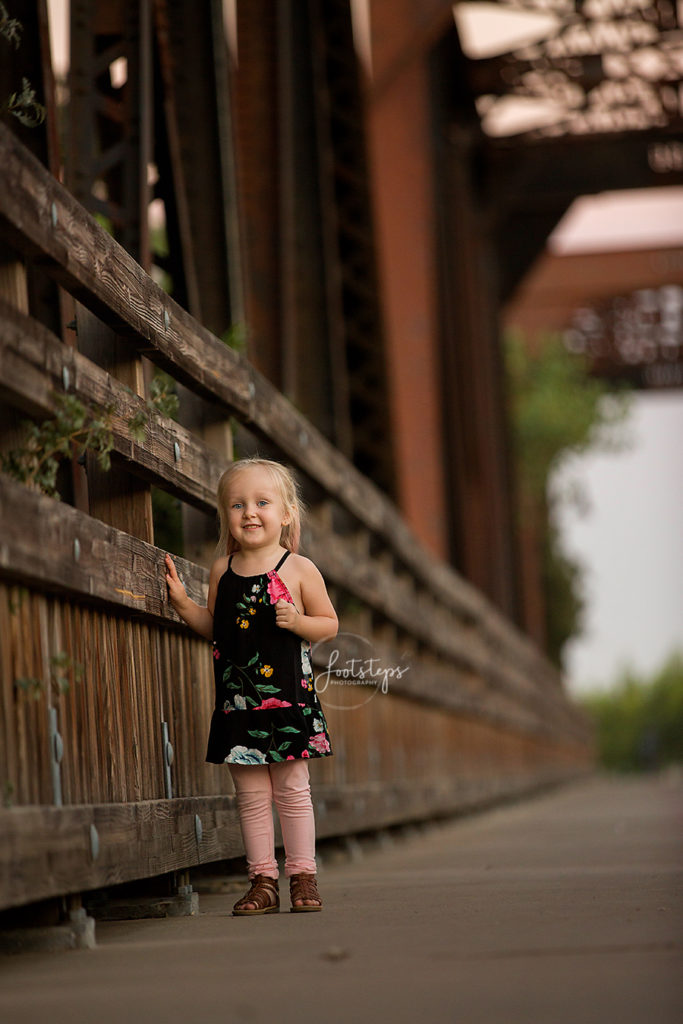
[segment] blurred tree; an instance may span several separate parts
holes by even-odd
[[[683,764],[683,653],[674,653],[650,680],[639,679],[630,671],[624,672],[615,687],[604,693],[598,693],[581,697],[581,703],[595,722],[599,757],[602,766],[615,771],[628,771],[656,769],[671,764]]]
[[[582,566],[563,551],[556,521],[556,510],[560,502],[571,501],[585,505],[585,497],[575,489],[563,492],[549,487],[550,478],[563,456],[588,450],[619,450],[625,446],[623,426],[629,409],[628,391],[591,376],[584,358],[567,351],[560,334],[553,333],[537,336],[532,343],[519,332],[510,332],[506,338],[506,356],[518,502],[519,523],[538,550],[544,610],[543,637],[548,655],[559,667],[563,648],[568,639],[581,632],[584,603]]]

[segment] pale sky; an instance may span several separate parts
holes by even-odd
[[[682,390],[640,392],[634,397],[632,415],[627,430],[634,443],[626,452],[577,457],[568,460],[559,477],[580,480],[591,506],[585,516],[566,508],[560,520],[566,549],[584,564],[588,603],[585,634],[568,644],[566,663],[567,684],[574,693],[610,687],[620,669],[629,666],[645,675],[655,672],[674,649],[683,650],[683,402]]]
[[[683,388],[666,391],[637,392],[634,396],[632,418],[626,429],[633,442],[628,452],[574,457],[561,472],[582,483],[592,508],[583,519],[570,509],[565,511],[560,522],[566,547],[585,564],[588,605],[585,634],[567,646],[566,679],[571,693],[610,687],[620,669],[628,665],[643,673],[653,673],[676,648],[683,652]],[[683,188],[605,194],[578,199],[548,243],[555,253],[683,245]]]

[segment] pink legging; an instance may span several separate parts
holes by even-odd
[[[285,878],[301,872],[315,873],[315,823],[311,795],[308,765],[305,759],[259,765],[228,764],[234,784],[242,834],[247,859],[249,879],[261,873],[273,878],[279,878],[278,866],[274,851],[274,828],[272,805],[274,801],[278,811],[285,851]]]

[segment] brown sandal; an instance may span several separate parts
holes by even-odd
[[[260,915],[279,912],[279,889],[278,880],[262,874],[258,874],[251,880],[250,889],[234,906],[232,912],[234,916]],[[255,909],[242,909],[246,903],[255,903]],[[271,901],[273,895],[276,902]]]
[[[315,874],[301,873],[290,876],[290,886],[291,912],[313,912],[322,910],[322,900],[318,891],[317,887]],[[306,900],[306,899],[318,901],[318,905],[307,905],[303,903],[300,905],[295,905],[296,899]]]

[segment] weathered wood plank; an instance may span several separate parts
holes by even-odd
[[[103,601],[168,622],[180,622],[168,601],[163,565],[163,553],[153,546],[97,521],[65,504],[35,493],[5,475],[0,475],[0,571],[4,575],[84,599]],[[175,559],[192,599],[205,604],[209,573],[180,558]],[[50,537],[50,545],[35,545],[35,536]]]
[[[0,573],[84,599],[95,599],[130,609],[166,622],[180,622],[168,602],[163,570],[163,553],[154,547],[111,528],[66,505],[34,493],[7,477],[0,477]],[[517,727],[531,716],[551,729],[579,726],[579,714],[565,703],[560,693],[543,686],[543,676],[533,679],[534,686],[507,669],[504,649],[490,654],[477,642],[458,643],[458,621],[452,621],[448,630],[436,630],[427,618],[412,615],[392,597],[390,577],[373,579],[362,563],[347,559],[335,538],[318,538],[316,556],[322,570],[388,616],[396,615],[400,624],[454,662],[476,673],[484,692],[495,688],[511,699],[495,701],[487,710],[486,700],[475,701],[476,714],[499,716],[501,707],[507,708],[510,724]],[[208,572],[184,560],[176,559],[190,595],[202,604],[206,599]],[[443,672],[441,686],[443,706],[463,707],[453,672]],[[30,522],[51,537],[51,544],[36,552]]]
[[[440,629],[428,613],[421,614],[402,600],[394,585],[394,580],[387,572],[370,561],[363,562],[354,557],[354,550],[347,551],[339,538],[320,535],[315,529],[309,528],[306,534],[307,548],[329,578],[348,588],[358,597],[457,663],[476,668],[489,684],[510,689],[511,683],[504,671],[505,659],[495,659],[489,667],[483,663],[481,639],[472,629],[466,640],[462,639],[459,624],[452,621]],[[88,592],[79,591],[81,596],[101,596],[104,589],[110,600],[140,609],[140,604],[130,604],[130,587],[115,586],[113,594],[110,585],[114,564],[110,558],[105,567],[94,564],[89,569],[102,577],[103,587],[98,591],[90,582]],[[78,515],[66,543],[67,565],[73,566],[73,543],[78,539],[81,549],[79,564],[83,568],[86,555],[81,535],[94,529],[101,532],[101,526],[93,526],[89,519],[79,520]],[[27,403],[32,393],[34,406],[44,408],[42,403],[50,404],[50,393],[43,378],[29,374],[25,376]],[[64,348],[67,358],[66,365],[72,364],[75,382],[86,378],[81,373],[84,364],[94,380],[107,376],[80,357],[72,360],[72,351]],[[40,563],[34,563],[33,578],[54,585],[61,579],[65,581],[62,560],[50,571],[40,573]],[[141,593],[137,599],[155,600],[159,593],[159,581],[149,572],[136,575],[137,589],[144,591],[145,580],[151,583],[151,593]],[[27,521],[31,499],[28,495],[14,492],[21,500],[15,514],[9,517],[14,524]],[[16,364],[9,372],[20,375],[23,364],[29,369],[37,363],[28,350],[23,360],[17,355]],[[84,390],[94,400],[116,392],[116,387],[107,392],[92,386]],[[122,534],[124,560],[127,565],[133,540]],[[8,346],[0,346],[0,368],[13,360],[2,361],[3,354],[12,356],[16,353]],[[52,544],[43,559],[54,559],[59,553],[58,547]],[[134,406],[135,399],[124,391],[120,398]],[[60,515],[65,506],[48,506],[53,514]],[[143,559],[146,549],[137,551],[138,560]],[[11,534],[9,530],[4,533],[8,545]],[[194,450],[202,450],[201,444],[193,443]],[[53,347],[51,341],[44,337],[49,350]],[[131,453],[131,459],[139,449],[135,446]],[[160,554],[155,549],[151,549],[155,558]],[[12,568],[7,560],[4,568]],[[62,522],[62,533],[67,524]],[[207,492],[205,501],[211,501]]]
[[[215,498],[218,479],[228,463],[208,447],[198,442],[192,433],[172,420],[159,414],[149,415],[144,401],[104,370],[75,350],[64,345],[45,327],[0,300],[0,395],[13,405],[36,417],[47,417],[55,412],[55,394],[66,390],[76,394],[82,401],[99,410],[111,409],[111,423],[114,447],[113,455],[132,472],[205,511],[215,512]],[[132,436],[127,423],[139,412],[149,416],[144,443],[140,445]]]
[[[0,125],[0,227],[14,246],[44,265],[75,297],[123,336],[130,338],[140,351],[200,395],[219,402],[266,439],[304,472],[311,476],[368,528],[384,537],[414,574],[426,583],[432,582],[447,603],[475,619],[480,615],[482,598],[457,575],[420,548],[393,505],[342,456],[295,408],[243,359],[220,342],[171,299],[28,152],[4,126]]]
[[[6,571],[26,579],[24,566],[29,557],[30,537],[26,538],[23,524],[32,520],[61,522],[62,544],[54,543],[35,560],[29,578],[53,586],[75,592],[80,596],[96,597],[159,615],[159,596],[165,597],[162,572],[157,580],[150,568],[162,561],[158,549],[115,531],[69,507],[33,493],[4,476],[2,480],[4,503],[0,508],[0,521],[7,520],[4,542],[5,548],[0,564]],[[306,533],[307,548],[329,578],[345,586],[358,597],[396,621],[402,628],[436,644],[453,657],[471,665],[476,655],[457,642],[457,634],[439,638],[426,615],[420,615],[402,606],[389,575],[371,562],[361,563],[344,549],[344,543],[339,538],[323,536],[310,527]],[[188,581],[194,578],[195,588],[206,586],[207,573],[186,561],[182,569],[184,578]],[[136,585],[138,597],[133,599],[130,593],[132,580],[128,574],[111,587],[112,574],[127,573],[131,558],[137,559]],[[106,565],[91,557],[94,546],[116,547],[118,556],[109,550]],[[80,548],[79,560],[74,559],[74,543],[78,539]],[[21,555],[22,545],[27,548],[23,561]],[[17,555],[10,557],[10,543]],[[89,575],[85,581],[82,574],[87,571]]]
[[[140,349],[151,347],[158,362],[193,389],[208,397],[215,396],[247,414],[250,398],[248,365],[194,320],[144,273],[143,269],[97,223],[68,191],[51,176],[3,124],[0,128],[0,148],[4,156],[0,166],[0,226],[14,247],[40,264],[78,300],[122,336],[130,338]]]
[[[0,809],[0,910],[57,896],[115,885],[124,882],[242,856],[243,846],[234,796],[215,796],[152,801],[56,807],[40,806]],[[531,773],[522,769],[505,777],[482,779],[439,779],[369,783],[351,786],[313,785],[317,835],[319,839],[449,814],[581,776],[586,768],[577,764]],[[196,840],[195,815],[201,819],[201,841]],[[97,833],[97,847],[91,844],[92,827]]]

